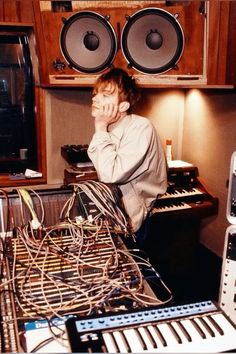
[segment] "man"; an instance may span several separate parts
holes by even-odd
[[[94,88],[92,103],[92,114],[95,124],[95,132],[90,143],[88,150],[88,154],[95,167],[100,182],[116,184],[120,189],[122,193],[124,206],[130,220],[131,229],[133,233],[137,233],[146,218],[151,207],[157,197],[165,193],[167,185],[166,168],[166,162],[163,148],[157,133],[150,120],[132,113],[135,105],[140,97],[139,91],[134,79],[123,70],[118,68],[114,68],[99,77]]]

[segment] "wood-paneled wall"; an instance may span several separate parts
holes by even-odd
[[[33,24],[34,22],[33,1],[29,0],[1,0],[0,3],[0,20],[1,22],[12,23],[29,23]]]

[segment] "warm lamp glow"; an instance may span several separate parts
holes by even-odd
[[[193,89],[189,90],[186,96],[186,101],[187,99],[189,104],[191,102],[192,107],[194,108],[196,107],[194,106],[199,107],[199,104],[201,104],[203,97],[203,96],[200,90],[198,89]]]

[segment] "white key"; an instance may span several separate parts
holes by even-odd
[[[215,319],[210,315],[205,318],[205,319],[207,323],[213,327],[216,334],[216,335],[220,335],[220,336],[224,335],[224,329],[222,328],[221,327],[215,320]]]
[[[182,344],[187,343],[191,342],[191,338],[187,332],[186,328],[182,325],[180,321],[174,321],[170,323],[172,324],[172,325],[178,334],[181,339]]]
[[[165,345],[158,334],[157,335],[156,329],[157,329],[155,325],[151,326],[153,325],[149,325],[148,328],[152,336],[156,343],[158,349],[159,348],[164,348],[165,346]]]
[[[190,319],[185,319],[181,320],[181,322],[184,326],[191,337],[192,338],[192,342],[195,343],[199,342],[199,341],[203,340],[202,336],[201,335],[197,329],[191,321]]]
[[[158,328],[161,332],[167,343],[167,347],[169,346],[173,346],[178,345],[178,342],[175,336],[174,336],[167,323],[161,323],[157,325]]]
[[[146,350],[154,350],[155,348],[155,343],[152,342],[152,338],[148,331],[145,327],[139,327],[138,330],[146,345]]]
[[[130,352],[129,348],[126,342],[122,333],[118,331],[114,331],[113,334],[117,345],[119,349],[119,352],[124,353],[126,353]]]
[[[190,205],[184,202],[180,202],[182,203],[173,204],[164,206],[160,206],[153,208],[151,214],[156,213],[172,211],[176,211],[186,209],[193,208]]]
[[[215,331],[217,331],[213,328],[211,327],[213,326],[206,321],[206,317],[204,316],[199,318],[197,316],[195,320],[196,322],[205,334],[206,336],[206,338],[213,338],[215,335]]]
[[[145,348],[144,349],[143,343],[141,339],[139,334],[138,334],[136,329],[130,328],[129,329],[125,329],[123,332],[131,349],[131,352],[137,353],[138,352],[144,352]]]
[[[107,352],[112,353],[117,353],[119,352],[117,346],[113,337],[111,333],[107,332],[105,332],[102,334],[107,350]]]
[[[221,328],[223,329],[225,337],[230,336],[235,337],[235,344],[236,342],[236,330],[233,326],[223,314],[219,313],[218,313],[211,316],[217,323],[220,327]]]

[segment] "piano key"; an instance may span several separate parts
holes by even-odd
[[[196,318],[196,322],[197,322],[204,332],[207,338],[211,337],[215,337],[218,333],[218,331],[216,329],[208,319],[207,316],[203,316],[199,318]]]
[[[145,344],[138,331],[139,330],[137,330],[133,328],[127,328],[129,329],[124,329],[123,333],[130,348],[132,353],[135,352],[142,352],[146,349],[147,349]]]
[[[224,333],[227,333],[228,330],[228,333],[232,333],[234,332],[234,328],[233,326],[228,320],[222,313],[217,313],[212,315],[211,316],[213,320],[214,318],[214,320],[223,331],[223,327],[224,329]]]
[[[182,324],[178,321],[172,321],[172,322],[168,324],[171,325],[175,333],[173,331],[173,333],[177,338],[179,344],[184,343],[182,344],[186,343],[191,342],[191,338],[186,330]],[[179,340],[178,338],[179,336]]]
[[[156,326],[162,334],[166,342],[168,348],[169,347],[174,346],[178,344],[178,340],[177,339],[173,334],[168,325],[168,323],[159,323],[161,324],[157,324]]]
[[[129,353],[131,352],[131,349],[127,341],[122,332],[123,331],[114,331],[113,333],[115,340],[120,352]]]
[[[104,332],[103,335],[103,339],[108,353],[119,353],[119,350],[115,340],[113,336],[113,333],[109,332]]]
[[[202,317],[198,318],[195,319],[196,322],[202,330],[206,336],[206,338],[210,338],[215,336],[215,334],[211,327],[210,327]]]
[[[171,322],[169,322],[168,325],[171,331],[176,339],[178,343],[182,343],[182,340],[177,331]]]
[[[179,203],[174,203],[167,205],[166,205],[155,207],[152,209],[150,215],[157,213],[172,211],[184,210],[185,209],[190,209],[192,208],[191,205],[188,204],[184,202],[177,202]]]
[[[156,343],[158,348],[160,347],[164,347],[167,346],[166,340],[165,339],[160,331],[156,326],[157,325],[152,325],[148,326],[148,328],[150,331]]]
[[[220,335],[224,335],[224,331],[218,324],[212,316],[209,316],[207,317],[208,319],[216,329]]]
[[[203,339],[201,332],[199,331],[191,320],[191,319],[186,318],[186,319],[181,320],[181,322],[186,329],[190,336],[191,336],[192,340],[192,342],[198,342]]]
[[[178,321],[174,322],[175,326],[178,326],[183,334],[187,341],[190,342],[192,341],[192,339],[190,335],[184,326],[180,321]]]
[[[157,344],[154,339],[149,327],[150,326],[147,326],[143,327],[143,328],[146,334],[147,338],[150,343],[150,346],[153,348],[157,348]]]
[[[190,320],[197,331],[199,332],[200,336],[204,339],[206,338],[206,334],[205,333],[202,329],[200,325],[198,324],[199,323],[195,321],[197,320],[193,318],[191,319]]]
[[[139,340],[142,346],[143,350],[147,350],[148,349],[147,347],[146,340],[145,342],[144,337],[146,338],[145,334],[145,330],[144,332],[142,327],[138,328],[136,328],[136,332]],[[148,343],[149,345],[149,342]]]
[[[150,326],[152,325],[148,326],[148,330],[149,330],[156,344],[157,349],[158,348],[161,347],[165,347],[167,344],[165,340],[165,339],[157,327],[156,329],[156,326]]]
[[[196,188],[179,188],[177,189],[167,189],[167,192],[159,198],[161,199],[176,198],[191,196],[195,196],[199,195],[199,196],[204,194],[200,189]]]
[[[145,327],[142,326],[137,329],[139,332],[145,344],[146,348],[146,350],[152,350],[156,348],[157,346],[149,331],[146,326]]]

